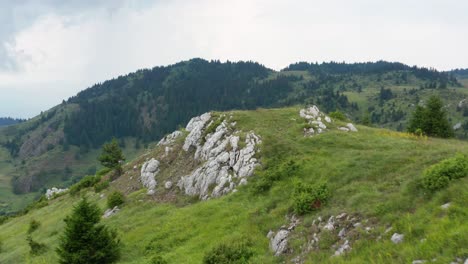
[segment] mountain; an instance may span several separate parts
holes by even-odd
[[[64,219],[83,196],[98,204],[103,212],[107,207],[106,200],[115,190],[124,194],[125,202],[101,218],[104,224],[117,230],[122,242],[122,257],[119,263],[214,263],[221,258],[244,258],[244,263],[409,263],[432,262],[438,263],[463,262],[467,258],[468,228],[466,224],[468,198],[467,194],[468,142],[455,139],[439,139],[353,124],[349,120],[332,118],[315,106],[308,108],[295,107],[241,111],[211,112],[195,117],[142,154],[124,164],[122,175],[114,180],[105,170],[82,180],[67,191],[45,198],[31,205],[23,215],[3,220],[0,226],[2,243],[1,263],[57,263],[57,255],[55,251],[64,228]],[[27,238],[31,238],[42,250],[31,255]]]
[[[190,117],[212,110],[223,111],[235,109],[250,109],[317,104],[324,112],[341,111],[354,122],[403,131],[415,105],[422,104],[431,94],[438,94],[446,104],[451,123],[456,129],[457,138],[466,138],[468,129],[468,107],[466,81],[450,72],[439,72],[433,69],[420,68],[385,61],[347,64],[334,62],[317,64],[304,62],[293,64],[280,71],[274,71],[254,62],[224,62],[193,59],[172,65],[142,70],[97,84],[64,101],[59,105],[26,122],[0,129],[0,187],[3,191],[0,197],[0,215],[17,211],[52,186],[65,187],[76,182],[85,175],[95,173],[100,167],[94,164],[101,145],[116,136],[127,157],[132,158],[137,156],[167,133],[186,123]]]
[[[25,120],[12,118],[10,117],[0,117],[0,127],[5,126],[6,126],[19,123],[22,122],[26,121]]]

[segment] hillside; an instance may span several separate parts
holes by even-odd
[[[21,119],[17,119],[9,117],[0,117],[0,127],[5,126],[16,124],[22,122],[24,122],[25,121]]]
[[[0,187],[3,191],[0,197],[0,214],[9,214],[23,208],[25,204],[52,186],[65,187],[77,181],[85,175],[95,173],[99,168],[95,163],[98,150],[104,142],[117,137],[127,157],[131,158],[143,153],[148,146],[155,143],[165,134],[188,122],[191,117],[212,110],[220,111],[250,109],[310,104],[315,104],[327,112],[338,110],[344,113],[354,122],[396,130],[403,131],[415,105],[424,103],[428,96],[438,94],[445,101],[451,124],[457,128],[456,133],[457,138],[466,138],[468,129],[467,80],[454,73],[439,72],[435,70],[408,66],[400,63],[383,62],[346,64],[333,62],[320,64],[296,63],[279,72],[274,71],[254,62],[232,62],[206,61],[199,58],[171,65],[142,70],[94,85],[53,108],[26,122],[0,129]]]
[[[410,263],[416,260],[446,263],[467,259],[468,228],[466,224],[468,198],[467,194],[468,176],[452,180],[447,187],[430,193],[420,185],[425,170],[432,165],[453,157],[458,153],[468,155],[468,142],[454,139],[447,140],[414,136],[385,129],[357,126],[357,132],[348,122],[329,118],[315,108],[305,109],[289,108],[242,111],[214,112],[191,119],[190,123],[164,139],[158,144],[124,166],[124,173],[99,194],[92,188],[85,188],[75,195],[67,193],[49,201],[37,203],[27,214],[10,219],[0,225],[1,242],[0,263],[54,263],[58,260],[54,250],[64,227],[63,220],[82,195],[98,203],[102,210],[106,209],[106,198],[114,189],[125,193],[126,201],[117,213],[102,220],[106,224],[117,229],[123,244],[121,263],[149,263],[152,257],[158,256],[169,263],[202,263],[203,258],[212,248],[224,243],[230,246],[243,242],[251,253],[249,263]],[[307,211],[297,211],[298,197],[308,198],[311,193],[306,185],[326,184],[330,197],[322,203],[307,204]],[[32,218],[41,224],[32,234],[33,240],[46,245],[45,252],[31,256],[26,239],[28,227]],[[402,241],[398,241],[398,234],[404,235]]]

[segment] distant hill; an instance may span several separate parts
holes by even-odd
[[[225,62],[194,59],[167,66],[141,70],[97,84],[81,92],[42,114],[25,122],[0,129],[0,160],[10,161],[0,164],[0,186],[7,184],[6,190],[0,197],[0,202],[7,202],[18,197],[13,194],[39,193],[52,186],[68,186],[82,177],[96,171],[95,161],[101,145],[114,137],[118,138],[128,157],[133,157],[145,151],[145,147],[158,140],[167,133],[186,123],[190,117],[212,110],[223,111],[317,104],[324,112],[341,111],[355,122],[403,131],[414,107],[433,94],[439,94],[445,102],[452,125],[459,124],[456,134],[460,138],[468,138],[468,99],[468,90],[455,74],[391,62],[344,63],[330,62],[321,64],[302,62],[293,64],[280,71],[274,71],[256,62]],[[22,206],[9,203],[9,207],[3,207],[3,212],[13,211]]]
[[[6,126],[19,123],[22,122],[26,121],[22,119],[18,119],[9,117],[0,117],[0,127],[2,126]]]

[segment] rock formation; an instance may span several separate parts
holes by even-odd
[[[47,189],[46,193],[45,194],[46,197],[49,201],[52,197],[53,198],[54,195],[66,192],[67,190],[68,192],[68,188],[62,189],[57,188],[55,187],[50,188],[52,189]]]
[[[154,194],[157,183],[155,179],[155,174],[156,176],[159,171],[159,165],[160,165],[159,161],[153,158],[152,159],[144,163],[141,169],[141,173],[140,180],[142,183],[148,190],[147,194],[150,195]]]
[[[236,186],[247,183],[245,178],[252,175],[255,169],[259,164],[258,160],[254,157],[256,153],[256,147],[261,141],[259,137],[254,133],[250,132],[246,134],[244,142],[244,147],[240,148],[239,144],[241,136],[241,132],[235,130],[235,122],[229,123],[225,120],[221,121],[212,133],[205,135],[207,127],[213,124],[213,119],[210,123],[211,114],[207,113],[197,117],[193,118],[185,129],[190,132],[186,138],[183,147],[185,151],[195,150],[194,159],[204,162],[200,167],[194,170],[191,174],[181,177],[176,185],[187,194],[193,196],[198,195],[200,199],[207,199],[211,197],[218,197],[234,190]]]

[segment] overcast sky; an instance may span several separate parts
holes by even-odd
[[[373,61],[381,59],[446,70],[454,68],[468,68],[468,0],[329,0],[325,1],[303,0],[276,1],[272,0],[185,0],[175,1],[157,0],[153,1],[97,0],[0,0],[0,116],[32,117],[95,83],[139,69],[170,64],[195,57],[235,61],[240,60],[254,60],[274,69],[281,69],[291,63],[299,61]]]

